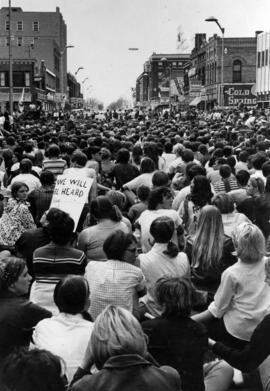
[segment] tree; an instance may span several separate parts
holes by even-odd
[[[125,109],[129,107],[129,103],[128,100],[122,97],[121,97],[116,100],[117,101],[112,102],[108,105],[107,109],[112,111],[116,110],[121,110]]]
[[[104,106],[103,102],[102,102],[95,98],[88,98],[86,101],[86,106],[91,109],[95,111],[100,111],[104,110]]]

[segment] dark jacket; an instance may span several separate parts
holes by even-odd
[[[71,391],[139,391],[181,391],[181,384],[179,375],[173,368],[167,367],[159,367],[155,365],[138,355],[132,354],[128,354],[126,355],[114,356],[107,360],[103,367],[99,372],[92,375],[87,375],[72,385]]]
[[[160,365],[169,365],[177,370],[181,377],[182,387],[183,391],[204,391],[203,360],[208,344],[207,334],[204,326],[187,317],[183,318],[174,317],[168,318],[162,317],[152,320],[148,320],[142,323],[142,328],[149,338],[148,351]]]
[[[0,361],[16,347],[27,346],[29,345],[32,334],[33,327],[40,321],[45,318],[48,318],[52,316],[51,312],[21,297],[19,297],[8,291],[1,293],[0,300]]]

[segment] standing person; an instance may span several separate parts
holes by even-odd
[[[197,324],[190,317],[194,292],[191,284],[188,279],[177,277],[168,276],[158,279],[155,288],[155,297],[162,311],[162,315],[152,320],[147,320],[142,323],[142,327],[149,339],[148,348],[151,355],[162,365],[169,365],[177,370],[181,377],[183,391],[227,391],[232,381],[233,369],[223,361],[216,361],[203,365],[204,361],[204,356],[207,350],[207,335],[206,330],[201,324]]]
[[[29,189],[27,185],[21,182],[14,182],[11,187],[11,198],[9,199],[2,216],[0,219],[0,246],[3,248],[14,248],[15,243],[22,233],[29,229],[36,228],[33,218],[28,208],[26,200]]]
[[[58,216],[54,216],[54,223],[50,228],[51,241],[49,244],[35,250],[33,257],[33,269],[35,277],[35,280],[31,288],[30,296],[33,302],[51,310],[54,314],[59,312],[58,311],[53,300],[54,288],[58,281],[70,274],[83,275],[85,271],[86,263],[86,259],[85,254],[81,251],[72,247],[71,244],[73,238],[74,222],[72,218],[66,213],[58,209]]]
[[[54,175],[55,180],[57,176],[57,175],[61,175],[67,167],[67,163],[65,159],[60,158],[60,148],[55,144],[50,144],[46,152],[47,152],[47,154],[48,158],[43,160],[42,166],[42,170],[46,170],[51,171]]]
[[[25,297],[28,293],[31,281],[31,277],[28,273],[26,265],[23,259],[14,257],[8,257],[0,260],[0,305],[1,309],[0,316],[0,358],[2,363],[3,358],[7,356],[13,349],[23,346],[28,347],[30,342],[33,327],[41,320],[45,318],[51,317],[51,312],[28,301]]]
[[[143,331],[139,323],[130,312],[123,308],[110,305],[96,319],[81,372],[84,376],[73,384],[70,391],[86,391],[92,389],[96,391],[122,391],[126,390],[133,391],[150,391],[154,389],[156,391],[179,391],[181,383],[179,375],[176,370],[167,366],[159,367],[148,354],[146,342]],[[88,371],[91,366],[93,362],[99,371],[99,372],[90,375]]]
[[[264,192],[264,188],[265,188],[263,180],[259,177],[253,177],[251,176],[248,182],[247,187],[247,193],[248,197],[240,203],[237,206],[238,213],[239,212],[245,214],[249,219],[251,221],[256,224],[256,221],[259,213],[258,208],[261,198]]]
[[[157,280],[165,275],[169,275],[177,277],[190,277],[190,268],[188,259],[185,253],[179,251],[177,245],[171,241],[175,230],[175,225],[173,220],[166,216],[162,216],[155,219],[150,226],[150,234],[152,235],[154,243],[150,251],[144,254],[140,254],[138,258],[142,271],[146,279],[147,293],[141,300],[142,304],[140,310],[141,315],[147,312],[154,316],[159,316],[161,313],[161,309],[156,302],[154,292],[154,287]]]
[[[131,234],[127,234],[119,230],[112,233],[105,241],[103,247],[105,254],[108,259],[106,262],[92,261],[87,265],[86,272],[86,276],[90,289],[90,314],[94,320],[109,304],[118,305],[126,309],[135,314],[138,306],[138,298],[146,293],[145,284],[145,279],[142,272],[138,267],[134,266],[136,259],[136,240]]]

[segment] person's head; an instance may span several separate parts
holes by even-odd
[[[239,161],[246,163],[248,159],[248,152],[246,151],[241,151],[239,154]]]
[[[237,226],[233,234],[233,240],[237,255],[240,258],[242,262],[249,263],[255,263],[261,261],[265,253],[265,239],[263,234],[259,228],[254,224],[245,222]]]
[[[22,296],[27,294],[29,290],[31,280],[31,276],[28,274],[28,270],[25,261],[20,258],[12,256],[0,259],[0,292],[9,291],[13,293],[17,296]]]
[[[145,202],[148,200],[150,192],[150,188],[148,186],[144,185],[140,185],[137,190],[137,195],[140,201]]]
[[[154,161],[150,158],[148,157],[144,157],[141,161],[140,166],[140,170],[141,174],[148,173],[152,173],[155,169],[155,165]]]
[[[173,149],[173,153],[176,154],[177,157],[180,157],[184,149],[185,149],[183,145],[179,143],[178,143],[174,145]]]
[[[194,289],[191,284],[188,278],[184,278],[168,276],[165,276],[159,279],[158,279],[155,285],[155,298],[157,302],[163,309],[163,316],[168,317],[187,317],[190,315],[192,307],[194,295]]]
[[[6,357],[2,364],[0,379],[0,387],[2,391],[66,391],[65,382],[62,376],[62,364],[59,357],[56,356],[52,353],[46,350],[40,349],[35,349],[29,350],[25,347],[14,351]]]
[[[94,363],[99,370],[101,369],[109,358],[113,356],[120,356],[124,354],[136,354],[145,357],[147,353],[147,346],[143,331],[139,322],[129,311],[123,308],[111,305],[104,309],[95,320],[94,327],[90,339],[90,346]]]
[[[173,149],[173,146],[171,142],[165,142],[164,149],[165,153],[172,153]]]
[[[170,182],[170,180],[168,174],[163,171],[159,170],[155,171],[152,177],[152,180],[153,188],[164,186],[169,186]]]
[[[72,275],[60,280],[57,284],[54,291],[54,301],[60,312],[75,315],[83,312],[88,309],[89,303],[89,288],[87,280],[83,276]]]
[[[122,217],[118,207],[115,205],[113,205],[109,198],[106,196],[97,196],[96,199],[91,202],[90,209],[90,214],[98,221],[105,219],[109,219],[113,221],[118,222],[120,221]]]
[[[53,220],[53,224],[49,224],[51,238],[53,242],[54,243],[58,245],[67,245],[72,240],[73,236],[74,226],[75,228],[74,220],[66,213],[62,211],[61,212],[63,213],[58,213],[54,216]],[[47,218],[48,220],[48,215]]]
[[[270,174],[270,160],[267,160],[262,166],[262,172],[264,177],[268,177]]]
[[[195,205],[201,207],[211,202],[211,201],[213,194],[211,190],[210,182],[209,181],[205,176],[201,175],[196,175],[193,179],[191,183],[191,199]]]
[[[263,194],[264,190],[264,183],[262,179],[261,178],[257,178],[251,177],[250,178],[247,185],[247,194],[252,197],[255,197],[260,195]]]
[[[194,162],[191,162],[187,164],[186,169],[186,175],[190,181],[196,176],[199,175],[206,176],[206,169],[202,166],[199,165]]]
[[[110,160],[111,158],[111,153],[109,149],[104,147],[102,148],[101,149],[101,160]]]
[[[185,149],[182,153],[182,155],[181,155],[184,162],[186,163],[190,162],[194,160],[194,154],[192,150],[190,149]]]
[[[121,212],[124,208],[126,203],[126,196],[122,192],[115,190],[109,190],[106,194],[107,198],[108,197],[114,206],[115,204],[119,209]]]
[[[137,249],[136,238],[131,234],[127,234],[120,230],[118,230],[112,233],[105,241],[103,245],[103,250],[106,255],[108,259],[120,260],[126,262],[131,263],[135,262]]]
[[[218,263],[221,258],[223,250],[223,243],[224,231],[221,214],[217,207],[210,205],[205,205],[201,210],[199,217],[198,222],[197,230],[195,234],[194,241],[192,249],[192,262],[194,267],[199,267],[206,270],[210,267],[215,267]]]
[[[224,164],[220,166],[219,170],[220,176],[224,179],[225,179],[229,178],[232,172],[231,168],[228,164]]]
[[[79,150],[77,150],[72,154],[71,159],[71,163],[79,167],[85,167],[85,166],[87,162],[87,158],[86,154],[85,154]]]
[[[24,158],[26,159],[22,159],[20,163],[20,169],[21,173],[30,173],[32,168],[32,163],[30,159]]]
[[[261,170],[263,165],[267,160],[266,154],[263,152],[258,152],[253,156],[252,161],[252,163],[253,167],[257,170]]]
[[[162,209],[170,209],[172,204],[172,194],[171,190],[167,187],[160,187],[150,191],[148,202],[148,208],[149,210]]]
[[[12,198],[16,199],[19,201],[24,201],[28,198],[27,197],[29,190],[28,186],[25,183],[21,182],[14,182],[11,186],[11,194]]]
[[[229,194],[225,193],[219,193],[214,196],[212,200],[212,204],[218,208],[221,213],[221,214],[225,214],[232,213],[234,210],[234,205],[232,197]]]
[[[239,170],[236,174],[235,176],[238,184],[240,187],[244,187],[247,186],[248,180],[249,182],[250,175],[248,171],[244,170]]]
[[[129,161],[130,157],[130,153],[127,149],[123,148],[122,148],[118,151],[117,158],[117,163],[123,164],[127,164]]]
[[[166,216],[162,216],[157,218],[151,223],[150,229],[150,233],[153,237],[155,242],[158,243],[162,243],[167,244],[167,248],[166,249],[163,253],[167,255],[172,258],[177,256],[178,252],[179,252],[178,248],[171,240],[173,235],[175,231],[175,226],[174,221],[170,218]]]
[[[52,172],[48,170],[43,170],[40,175],[40,179],[41,185],[45,187],[48,186],[52,186],[54,183],[54,176]]]
[[[60,149],[57,144],[52,144],[48,147],[47,154],[49,158],[59,158],[60,153]]]

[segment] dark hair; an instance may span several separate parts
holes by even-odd
[[[170,189],[167,187],[160,187],[150,191],[148,202],[148,209],[151,210],[155,210],[158,204],[163,202],[163,198],[164,196],[168,196],[172,194]]]
[[[231,168],[228,164],[224,164],[220,166],[219,172],[222,178],[225,179],[229,178],[232,172]]]
[[[87,161],[87,155],[82,152],[78,150],[77,150],[72,154],[71,158],[71,162],[76,163],[80,166],[83,167],[86,165]]]
[[[41,349],[37,349],[29,350],[25,347],[16,350],[7,356],[1,366],[0,385],[1,390],[24,391],[65,391],[65,386],[63,378],[61,376],[62,368],[60,358],[48,351]]]
[[[270,193],[270,174],[268,177],[267,175],[265,188],[264,192],[266,193]]]
[[[266,177],[269,175],[270,175],[270,160],[267,160],[264,164],[263,162],[262,168],[262,172],[265,178]]]
[[[194,160],[194,154],[192,150],[190,149],[185,149],[182,153],[182,155],[181,155],[184,162],[186,163],[190,162]]]
[[[235,177],[236,176],[237,181],[240,186],[246,186],[249,180],[250,176],[249,172],[245,170],[240,170],[236,173]]]
[[[71,275],[59,281],[56,286],[54,292],[54,301],[60,312],[76,315],[84,311],[87,298],[89,297],[89,288],[87,280],[83,276]]]
[[[152,173],[155,169],[155,165],[154,161],[150,158],[149,157],[145,157],[141,160],[140,167],[140,172],[141,174],[146,173]]]
[[[30,172],[32,168],[32,161],[29,159],[25,158],[21,160],[20,165],[20,171],[23,173],[30,173]]]
[[[247,162],[248,158],[248,156],[249,156],[247,151],[243,150],[245,151],[241,151],[239,154],[239,161],[246,162]]]
[[[204,176],[200,175],[196,175],[193,179],[193,185],[191,189],[191,196],[190,196],[193,203],[197,206],[202,207],[208,203],[210,203],[213,195],[210,184],[209,180]]]
[[[225,193],[220,193],[216,195],[215,195],[212,201],[212,204],[218,208],[220,210],[221,214],[226,214],[230,213],[234,211],[234,204],[232,199],[229,194]]]
[[[191,283],[187,278],[173,277],[169,276],[165,276],[157,280],[155,287],[155,296],[158,303],[165,308],[163,315],[167,317],[187,317],[191,314],[192,303],[195,293]]]
[[[75,227],[74,220],[66,213],[64,214],[58,214],[58,215],[54,217],[54,221],[53,224],[50,224],[50,230],[51,238],[54,243],[58,245],[66,245],[72,239],[73,235],[74,227]]]
[[[130,153],[127,149],[123,148],[121,148],[118,152],[117,157],[116,163],[117,161],[117,163],[126,164],[129,162],[130,157]]]
[[[29,189],[28,185],[27,185],[23,182],[14,182],[11,186],[11,196],[15,199],[16,199],[18,191],[23,187],[25,187],[28,191]]]
[[[152,177],[152,181],[153,187],[155,187],[168,186],[170,181],[168,174],[163,171],[159,170],[158,170],[156,171],[155,171]]]
[[[130,245],[131,244],[136,241],[135,237],[131,234],[127,234],[120,230],[117,230],[111,234],[105,241],[103,245],[103,250],[106,255],[108,259],[122,260],[122,258],[126,250]]]
[[[60,153],[60,149],[57,144],[52,144],[48,147],[47,154],[49,158],[54,157],[59,157]]]
[[[173,146],[171,142],[166,142],[164,146],[165,153],[172,153],[173,147]]]
[[[51,171],[47,170],[45,170],[41,172],[40,177],[40,181],[43,187],[44,186],[50,186],[54,184],[54,175]]]
[[[25,261],[21,258],[15,257],[7,257],[0,260],[0,291],[4,291],[8,289],[11,285],[17,281],[19,277],[22,273],[26,265]]]
[[[143,202],[147,201],[148,198],[150,193],[150,188],[148,186],[144,185],[140,185],[137,190],[137,195],[140,201],[141,200]]]
[[[156,243],[167,243],[167,248],[163,253],[171,258],[172,258],[176,257],[179,251],[177,245],[171,241],[173,235],[175,230],[175,226],[174,221],[170,218],[166,216],[162,216],[157,218],[151,223],[150,229],[150,233],[153,237]]]
[[[186,167],[186,175],[190,180],[191,181],[195,176],[199,175],[206,176],[206,169],[202,166],[199,165],[194,162],[189,162]]]
[[[121,213],[116,205],[113,205],[109,198],[106,196],[97,196],[96,199],[91,202],[90,209],[90,214],[92,214],[95,219],[98,220],[107,218],[112,220],[113,221],[117,222],[121,221],[122,217]]]
[[[266,154],[263,152],[258,152],[253,156],[252,163],[253,167],[257,170],[261,170],[263,165],[267,160]]]

